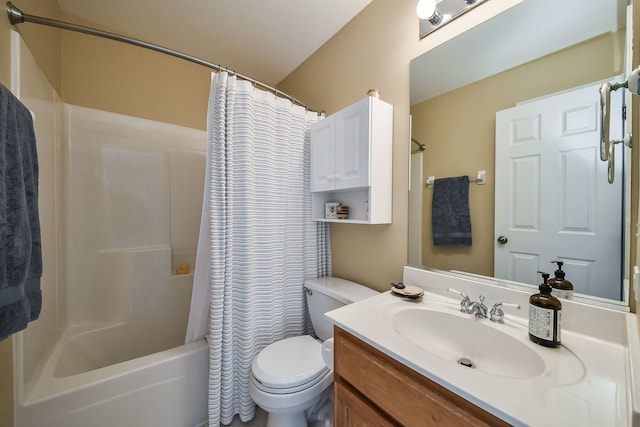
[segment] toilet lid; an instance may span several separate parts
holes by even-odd
[[[308,335],[285,339],[275,342],[266,347],[253,359],[252,370],[254,377],[266,387],[275,388],[289,388],[310,382],[330,370],[323,361],[321,343]]]

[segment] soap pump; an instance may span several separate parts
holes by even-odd
[[[552,261],[552,263],[556,263],[558,268],[554,271],[555,276],[547,281],[552,288],[552,292],[551,294],[559,299],[573,299],[573,292],[574,288],[572,283],[565,279],[565,273],[562,269],[564,262],[560,261]]]
[[[530,340],[538,344],[548,347],[558,347],[561,342],[561,328],[560,328],[562,304],[557,298],[551,295],[552,289],[548,282],[549,273],[540,272],[544,281],[539,286],[539,293],[532,295],[529,300],[529,336]]]

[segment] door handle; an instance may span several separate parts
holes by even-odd
[[[609,132],[610,120],[610,93],[612,89],[610,83],[606,82],[601,85],[599,93],[600,93],[600,139],[599,143],[600,151],[600,158],[603,162],[609,160],[610,148]]]
[[[508,238],[504,236],[500,236],[497,238],[497,242],[502,245],[506,244],[508,242]]]

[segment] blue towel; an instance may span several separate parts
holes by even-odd
[[[38,319],[42,303],[40,284],[42,269],[41,243],[38,204],[38,166],[35,135],[31,113],[7,88],[0,84],[0,340],[27,327],[27,322]]]
[[[469,179],[467,175],[459,177],[436,179],[434,185],[432,204],[432,220],[433,242],[435,246],[472,246],[471,224],[468,195],[469,189]]]

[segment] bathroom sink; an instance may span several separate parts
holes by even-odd
[[[462,366],[489,374],[512,378],[530,378],[542,374],[546,368],[546,362],[534,346],[526,341],[527,331],[523,326],[518,331],[524,338],[506,333],[514,327],[504,324],[493,324],[487,319],[478,319],[474,316],[452,311],[448,312],[415,307],[407,307],[393,312],[389,319],[394,330],[405,339],[442,358],[458,363]]]

